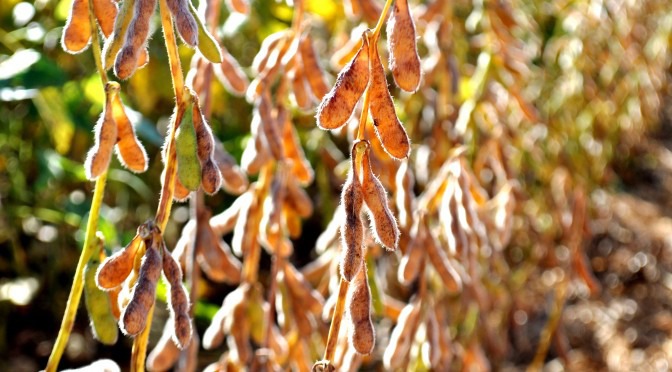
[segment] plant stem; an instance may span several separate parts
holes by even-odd
[[[332,361],[335,352],[336,344],[344,311],[346,297],[349,286],[349,282],[342,278],[341,277],[339,287],[339,292],[328,335],[327,344],[323,360]]]
[[[96,181],[85,234],[85,239],[84,244],[74,276],[65,311],[59,332],[46,367],[46,372],[56,371],[59,363],[68,341],[73,327],[83,288],[83,270],[93,254],[95,246],[95,235],[97,230],[99,214],[104,194],[107,176],[107,169]],[[97,29],[98,30],[93,10],[93,2],[89,0],[89,21],[92,30],[96,30],[92,33],[92,44],[91,48],[97,70],[103,86],[109,81],[102,65],[100,45]]]
[[[48,372],[56,371],[61,357],[64,351],[72,329],[81,297],[83,286],[83,272],[96,247],[95,242],[96,240],[95,235],[97,228],[100,209],[104,193],[107,176],[107,170],[96,181],[95,188],[86,231],[84,244],[76,270],[59,333],[45,370]]]

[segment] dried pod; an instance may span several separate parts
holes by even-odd
[[[300,217],[307,218],[313,214],[313,201],[303,188],[302,189],[293,177],[288,177],[286,184],[287,186],[286,191],[285,200],[288,205],[297,212]]]
[[[263,40],[259,50],[252,63],[252,70],[256,73],[261,73],[262,71],[266,70],[268,61],[271,54],[276,48],[280,43],[286,39],[288,35],[288,31],[284,29],[268,36]]]
[[[114,29],[115,18],[117,17],[118,10],[116,1],[112,0],[93,0],[93,8],[95,17],[103,33],[106,38],[110,36]]]
[[[341,262],[340,267],[341,271],[341,275],[346,281],[352,281],[362,265],[363,257],[363,251],[364,229],[361,217],[361,212],[364,200],[360,185],[354,172],[355,171],[351,171],[343,187],[341,198],[341,203],[344,207],[346,217],[342,220],[340,229],[342,242]]]
[[[96,276],[96,283],[98,287],[104,290],[109,290],[120,286],[125,279],[129,276],[132,270],[137,250],[142,242],[142,238],[137,234],[126,247],[105,259],[99,267]]]
[[[362,164],[363,170],[363,179],[361,185],[363,192],[363,196],[367,209],[370,221],[372,222],[372,233],[377,242],[389,250],[396,250],[399,239],[399,232],[396,221],[389,208],[386,191],[381,183],[372,171],[370,163],[370,150],[367,149],[363,156]]]
[[[211,195],[217,192],[221,186],[222,182],[222,176],[219,169],[214,162],[212,158],[208,158],[202,165],[201,170],[202,174],[201,179],[203,189],[206,193]]]
[[[294,208],[286,204],[282,209],[283,218],[288,234],[291,239],[298,239],[301,235],[303,227],[302,224],[301,217]]]
[[[395,83],[402,89],[409,92],[414,92],[419,88],[421,73],[421,63],[417,51],[415,26],[410,11],[407,0],[397,0],[388,20],[387,25],[388,51],[390,51],[389,68],[392,72]]]
[[[308,33],[307,33],[300,37],[299,50],[303,67],[303,71],[312,91],[313,94],[320,102],[324,96],[330,91],[326,81],[323,71],[318,62],[318,59],[314,49],[313,44]]]
[[[260,228],[260,233],[259,240],[270,254],[279,254],[280,242],[283,236],[282,211],[283,203],[286,192],[286,173],[283,168],[278,168],[276,175],[271,181],[270,192],[266,195],[261,213]]]
[[[380,5],[377,1],[373,0],[358,0],[360,4],[363,18],[370,24],[375,24],[381,16],[382,10]]]
[[[285,263],[284,267],[285,279],[285,283],[287,283],[287,287],[292,294],[305,309],[316,315],[321,314],[324,306],[324,299],[320,294],[320,293],[313,289],[301,272],[300,272],[290,263]]]
[[[119,296],[122,289],[121,285],[107,291],[108,296],[112,315],[117,322],[120,318],[121,312],[119,304]]]
[[[199,30],[195,19],[195,15],[191,13],[190,8],[192,8],[190,0],[166,0],[166,3],[173,17],[176,28],[180,36],[185,43],[192,47],[197,46],[199,39]]]
[[[114,147],[117,140],[117,126],[114,120],[112,107],[113,103],[113,96],[119,89],[118,83],[114,82],[108,82],[105,87],[106,99],[104,108],[95,127],[95,143],[88,153],[84,165],[87,178],[91,180],[95,180],[108,169]]]
[[[89,0],[73,0],[72,7],[62,34],[61,43],[64,50],[69,53],[74,54],[80,53],[86,49],[90,42],[92,33],[90,20],[89,17]]]
[[[101,263],[96,259],[91,261],[85,266],[83,275],[84,277],[84,287],[85,303],[88,315],[91,322],[91,328],[94,338],[107,345],[112,345],[116,343],[118,335],[116,320],[113,315],[109,296],[96,286],[96,272]]]
[[[161,337],[154,348],[147,357],[146,367],[150,371],[164,371],[168,370],[175,365],[180,355],[180,350],[172,340],[171,341],[173,331],[172,330],[173,326],[170,322],[166,322]]]
[[[266,92],[264,92],[259,99],[257,106],[258,113],[260,117],[260,127],[263,131],[263,134],[269,147],[271,153],[275,159],[279,161],[284,159],[284,150],[282,146],[281,129],[283,129],[278,126],[284,124],[284,122],[279,123],[273,115],[271,99],[270,95]]]
[[[321,255],[329,250],[333,246],[335,245],[340,234],[340,227],[342,222],[345,217],[344,213],[344,209],[342,205],[340,205],[335,209],[334,215],[332,219],[322,233],[321,233],[316,242],[315,247],[316,252]]]
[[[254,196],[254,191],[250,189],[246,192],[238,197],[229,207],[220,213],[214,216],[210,220],[210,225],[214,233],[218,236],[230,233],[236,225],[240,211],[243,206],[247,207]]]
[[[102,57],[103,67],[107,70],[112,68],[116,57],[124,42],[128,28],[133,17],[135,0],[123,0],[116,17],[114,20],[114,26],[113,33],[105,41],[102,51]]]
[[[399,282],[405,285],[410,285],[417,277],[424,260],[427,235],[426,229],[421,222],[421,217],[417,216],[411,232],[412,237],[400,262],[398,272],[398,278]]]
[[[177,177],[182,184],[190,191],[196,191],[200,185],[201,181],[201,165],[198,156],[198,150],[195,126],[193,121],[194,103],[190,102],[187,106],[180,125],[175,134],[175,147],[177,159]]]
[[[257,236],[260,228],[259,223],[261,216],[261,206],[257,195],[253,192],[243,194],[240,198],[244,198],[241,204],[238,216],[234,230],[231,245],[235,254],[239,256],[243,256],[244,252],[247,252],[258,243]]]
[[[124,309],[121,315],[120,322],[120,328],[124,334],[134,336],[141,332],[145,327],[147,318],[146,315],[155,301],[156,288],[162,269],[162,260],[160,251],[158,250],[159,244],[154,237],[145,240],[146,251],[141,264],[139,276],[137,281],[132,290],[129,303]],[[160,240],[160,234],[154,234],[159,236]]]
[[[355,55],[362,46],[363,40],[361,36],[368,28],[366,24],[362,23],[351,30],[350,39],[331,55],[330,64],[334,70],[341,70]]]
[[[398,212],[398,220],[399,224],[402,229],[407,229],[411,227],[412,219],[412,213],[415,209],[415,197],[413,190],[415,182],[413,174],[409,167],[408,161],[404,159],[401,163],[397,171],[395,179],[395,202]]]
[[[229,92],[238,96],[243,96],[249,87],[249,80],[237,61],[226,49],[222,48],[221,50],[222,56],[219,68],[215,67],[213,71],[214,71],[216,77]]]
[[[258,173],[262,165],[263,165],[270,161],[272,156],[269,152],[268,148],[269,146],[261,128],[261,118],[256,112],[253,116],[250,128],[252,138],[247,143],[242,155],[241,162],[241,167],[248,175]]]
[[[234,158],[226,151],[220,141],[216,139],[215,140],[214,160],[222,176],[222,188],[228,193],[238,195],[244,192],[248,188],[249,184],[247,177],[241,169],[236,163]]]
[[[314,176],[314,172],[310,164],[306,158],[298,137],[295,127],[291,121],[289,115],[278,113],[278,120],[284,117],[285,121],[282,127],[282,141],[285,159],[291,159],[291,171],[299,182],[304,186],[310,184],[313,180]]]
[[[369,88],[371,104],[370,109],[376,133],[385,151],[392,157],[396,159],[403,159],[409,156],[410,150],[410,141],[404,128],[397,116],[392,98],[389,92],[385,72],[376,47],[372,45],[371,68],[371,83]]]
[[[422,358],[425,365],[432,368],[437,368],[441,357],[441,347],[439,341],[440,334],[442,333],[443,329],[439,327],[434,311],[430,308],[427,312],[426,319],[426,341],[423,343],[421,353]]]
[[[250,6],[248,0],[226,0],[225,2],[227,7],[232,11],[234,11],[245,15],[249,14],[250,8]]]
[[[334,86],[331,90],[322,100],[320,105],[317,110],[317,125],[323,129],[337,129],[344,125],[351,115],[358,101],[366,88],[369,81],[369,49],[368,36],[364,32],[362,35],[362,45],[357,53],[350,62],[339,74]]]
[[[425,243],[426,250],[429,260],[435,268],[447,290],[451,292],[460,292],[462,289],[462,280],[443,250],[436,243],[435,238],[430,234]]]
[[[300,60],[294,62],[296,65],[287,72],[287,77],[291,82],[292,86],[292,90],[291,92],[295,102],[296,106],[303,110],[307,110],[311,108],[312,104],[311,100],[311,96],[307,89],[309,89],[308,82],[302,73],[303,67]]]
[[[183,349],[188,345],[192,334],[192,327],[189,315],[190,302],[185,288],[182,282],[182,273],[179,265],[166,248],[161,240],[163,252],[163,272],[170,286],[170,295],[168,299],[168,304],[174,323],[172,339],[179,348]]]
[[[241,276],[241,264],[232,254],[230,248],[227,243],[219,239],[213,231],[209,223],[210,215],[209,211],[198,214],[198,230],[196,240],[197,259],[205,274],[214,281],[219,282],[224,282],[232,284],[239,283]]]
[[[383,362],[385,370],[392,370],[400,368],[408,353],[419,322],[421,307],[420,298],[416,296],[412,301],[404,307],[397,321],[397,324],[390,337],[389,343],[384,352],[383,357]]]
[[[136,135],[134,128],[126,114],[120,95],[115,91],[112,103],[112,112],[117,128],[118,141],[116,147],[117,156],[121,164],[133,172],[143,172],[147,169],[148,163],[147,155],[144,148],[140,143]]]
[[[370,354],[373,350],[375,343],[375,334],[370,315],[371,301],[371,296],[367,277],[365,264],[362,262],[362,267],[359,271],[349,290],[347,301],[347,306],[351,323],[350,338],[351,344],[358,353],[363,354]]]
[[[127,30],[124,43],[115,59],[114,68],[116,76],[123,80],[129,78],[135,71],[137,67],[137,62],[142,49],[143,49],[149,35],[150,19],[154,12],[156,4],[156,0],[135,0],[133,12],[133,16]]]

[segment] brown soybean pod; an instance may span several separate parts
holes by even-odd
[[[261,128],[261,118],[256,110],[253,114],[252,122],[250,126],[252,137],[247,143],[242,155],[241,162],[241,168],[248,174],[254,174],[258,173],[261,167],[265,164],[270,161],[272,156],[269,152],[268,148],[269,146]]]
[[[424,226],[419,222],[421,217],[416,216],[417,219],[411,233],[412,237],[404,255],[401,260],[398,271],[398,278],[399,282],[405,285],[410,285],[417,277],[424,259],[427,234]]]
[[[383,363],[385,370],[394,370],[400,367],[407,355],[410,349],[412,340],[415,334],[419,320],[421,309],[422,308],[420,298],[416,296],[413,301],[406,305],[402,310],[397,321],[397,324],[392,332],[388,345],[385,350],[383,356]]]
[[[195,47],[198,43],[198,27],[194,18],[189,8],[187,1],[192,1],[190,0],[166,0],[166,3],[175,21],[175,25],[183,41],[191,47]]]
[[[222,59],[219,68],[215,67],[214,70],[215,75],[222,85],[231,93],[238,96],[243,96],[249,87],[249,80],[247,76],[240,66],[238,62],[226,49],[222,47]]]
[[[370,354],[373,350],[375,343],[375,334],[370,315],[371,309],[371,296],[367,277],[365,264],[363,262],[362,267],[359,271],[348,293],[347,304],[351,322],[350,340],[352,345],[357,352],[361,354]]]
[[[302,147],[300,144],[297,132],[295,127],[291,121],[288,115],[284,115],[285,119],[285,122],[282,129],[283,133],[283,139],[282,139],[285,157],[292,160],[292,164],[291,171],[299,182],[304,186],[310,184],[314,178],[314,172],[310,164],[306,158]]]
[[[294,67],[288,71],[287,78],[291,81],[292,87],[292,93],[296,104],[299,108],[303,110],[307,110],[311,108],[312,104],[311,100],[311,96],[308,91],[308,83],[306,79],[302,73],[303,69],[303,65],[297,60]]]
[[[422,358],[425,365],[433,368],[437,368],[441,357],[441,349],[439,341],[440,333],[445,330],[440,328],[433,309],[429,308],[426,315],[426,340],[422,347]]]
[[[95,180],[108,169],[111,158],[117,138],[117,126],[114,120],[112,109],[113,96],[119,89],[118,83],[114,82],[108,82],[105,87],[106,100],[104,108],[95,127],[95,144],[88,153],[84,165],[87,178],[91,180]]]
[[[301,188],[294,178],[290,177],[286,180],[287,190],[285,198],[288,205],[297,212],[300,217],[307,218],[313,214],[313,201],[303,188]]]
[[[281,139],[281,128],[278,128],[278,124],[285,124],[283,123],[279,123],[274,119],[271,98],[267,92],[264,92],[260,97],[257,108],[261,119],[261,128],[265,137],[271,152],[274,158],[279,161],[284,159],[283,149]]]
[[[211,227],[209,222],[210,218],[210,212],[205,213],[200,213],[198,217],[197,248],[197,259],[207,276],[214,281],[234,284],[240,282],[241,263],[233,256],[227,243],[221,240],[216,236]]]
[[[399,231],[394,217],[388,206],[387,194],[382,184],[373,173],[370,164],[370,151],[368,147],[363,156],[362,164],[363,170],[363,179],[362,183],[363,195],[364,200],[367,207],[369,218],[372,222],[372,229],[373,235],[377,242],[384,246],[388,250],[394,250],[397,248],[399,239]]]
[[[120,286],[125,279],[129,276],[132,270],[137,250],[142,242],[142,238],[137,234],[126,247],[105,259],[98,268],[96,275],[96,283],[99,288],[103,290],[110,290]]]
[[[312,313],[316,315],[321,314],[324,304],[324,298],[315,290],[311,286],[301,272],[300,272],[290,263],[285,263],[284,267],[285,279],[288,288],[305,308]]]
[[[259,220],[261,208],[257,195],[253,192],[249,194],[244,194],[247,198],[247,203],[241,206],[234,230],[232,241],[232,248],[236,255],[241,256],[257,244],[257,237],[259,230]]]
[[[125,109],[121,100],[120,96],[117,91],[114,95],[112,103],[112,112],[117,128],[117,133],[118,139],[116,149],[119,161],[127,168],[134,172],[143,172],[147,169],[148,161],[145,150],[137,138],[134,128],[126,114]]]
[[[257,73],[260,73],[266,69],[269,56],[279,43],[286,38],[288,34],[288,30],[282,30],[268,36],[263,40],[259,50],[252,63],[252,70]]]
[[[235,228],[240,210],[243,205],[249,204],[249,199],[253,197],[253,190],[249,190],[234,200],[234,201],[229,207],[220,213],[214,216],[210,220],[210,225],[215,235],[219,236],[230,233]]]
[[[222,176],[222,187],[228,194],[239,195],[248,189],[249,183],[247,177],[241,169],[236,163],[235,159],[226,151],[220,141],[215,138],[215,143],[214,160]]]
[[[397,116],[393,101],[389,92],[384,69],[379,56],[378,51],[376,46],[372,46],[371,69],[370,100],[371,104],[370,109],[376,133],[385,151],[392,157],[396,159],[403,159],[409,156],[410,149],[410,141],[404,128]]]
[[[128,28],[133,17],[134,11],[135,0],[123,0],[116,17],[114,20],[114,27],[113,32],[105,41],[102,51],[102,59],[103,65],[106,70],[112,67],[115,59],[124,42]]]
[[[146,367],[150,371],[165,371],[170,369],[177,361],[180,355],[180,350],[171,339],[172,331],[172,325],[170,322],[166,322],[161,337],[154,348],[147,357]]]
[[[157,248],[158,242],[154,241],[155,237],[152,237],[145,241],[147,248],[143,258],[138,279],[131,292],[130,301],[123,311],[120,320],[120,327],[124,334],[133,336],[138,334],[145,328],[147,319],[146,315],[155,301],[156,289],[157,283],[162,271],[161,254]]]
[[[355,171],[351,171],[343,188],[341,199],[341,203],[345,209],[345,217],[342,221],[340,226],[342,244],[341,261],[340,267],[341,271],[341,276],[348,282],[352,281],[362,265],[363,257],[363,250],[364,230],[363,223],[361,219],[361,211],[363,204],[363,197],[360,184],[354,172]]]
[[[363,43],[359,50],[350,62],[339,74],[334,86],[328,94],[324,96],[317,110],[317,125],[323,129],[337,129],[344,125],[350,117],[356,105],[367,86],[369,79],[369,47],[367,34],[363,32],[362,37]]]
[[[436,270],[447,290],[451,292],[460,292],[462,289],[462,281],[458,273],[456,272],[442,248],[437,245],[430,232],[425,245],[427,254],[430,261]]]
[[[362,10],[362,14],[364,19],[366,19],[369,24],[375,24],[380,17],[382,12],[380,5],[374,0],[358,0]]]
[[[64,50],[69,53],[74,54],[80,53],[86,49],[90,42],[92,33],[90,20],[89,17],[89,0],[73,0],[72,7],[62,34],[61,43]]]
[[[110,36],[114,29],[114,25],[115,19],[118,13],[117,3],[113,0],[93,0],[93,8],[96,19],[103,33],[106,38]]]
[[[398,219],[399,225],[403,228],[410,228],[413,220],[412,214],[415,209],[415,195],[413,194],[413,190],[415,182],[413,174],[409,167],[408,161],[404,159],[401,163],[397,171],[395,178],[395,202],[398,212]]]
[[[215,149],[214,137],[210,127],[202,114],[198,100],[194,94],[193,96],[195,100],[193,112],[193,121],[196,134],[197,148],[197,154],[201,164],[201,184],[205,192],[212,195],[218,191],[222,183],[222,176],[214,161],[214,147]]]
[[[306,33],[300,38],[299,47],[300,54],[303,66],[303,70],[306,78],[311,88],[313,94],[320,102],[324,96],[330,91],[326,81],[323,71],[319,64],[318,59],[311,40],[308,33]]]
[[[192,335],[192,329],[191,320],[189,314],[190,302],[185,288],[182,282],[182,273],[179,264],[175,260],[162,242],[163,254],[163,271],[170,285],[170,295],[168,304],[172,311],[172,315],[174,322],[173,335],[173,340],[179,349],[183,349],[188,345]]]
[[[124,80],[128,78],[135,72],[140,53],[146,42],[149,34],[150,19],[154,12],[156,4],[156,0],[135,0],[133,12],[133,17],[128,27],[125,37],[124,45],[116,56],[114,67],[115,73],[120,79]]]
[[[402,89],[409,92],[414,92],[419,88],[421,73],[421,63],[418,55],[416,41],[416,32],[414,22],[410,12],[407,0],[395,0],[394,6],[387,23],[388,50],[390,51],[389,66],[396,84]]]

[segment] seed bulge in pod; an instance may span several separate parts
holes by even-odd
[[[363,197],[367,207],[369,218],[372,223],[372,229],[373,235],[377,242],[384,246],[387,250],[395,250],[398,244],[399,238],[399,232],[396,221],[389,208],[386,191],[381,183],[372,171],[370,163],[370,152],[368,149],[363,156],[363,179],[362,183]]]
[[[415,92],[420,84],[421,70],[421,63],[417,52],[416,39],[416,32],[414,22],[409,9],[407,0],[396,0],[387,24],[388,48],[390,52],[389,67],[392,72],[395,83],[402,89],[409,92]]]
[[[193,104],[190,102],[187,106],[181,122],[175,136],[175,146],[177,158],[177,176],[184,187],[191,191],[196,191],[200,185],[201,177],[201,166],[198,158],[196,134],[194,126],[192,113],[193,111]]]
[[[137,250],[142,242],[142,238],[136,235],[126,247],[111,256],[106,258],[98,268],[96,275],[96,283],[98,287],[104,290],[110,290],[121,285],[124,280],[129,276],[132,270]]]
[[[130,78],[137,68],[137,63],[142,49],[145,47],[149,33],[151,16],[153,15],[157,2],[154,0],[135,0],[133,12],[133,16],[127,30],[124,43],[119,52],[116,56],[114,66],[114,72],[120,79],[124,80]]]
[[[197,45],[199,40],[198,35],[199,32],[196,20],[197,14],[192,14],[190,10],[191,0],[166,0],[169,9],[172,14],[176,28],[182,39],[189,46],[194,47]]]
[[[87,178],[91,180],[95,180],[108,169],[114,147],[117,140],[117,126],[115,122],[112,110],[113,104],[113,96],[119,89],[119,84],[115,82],[108,82],[105,87],[106,99],[104,108],[95,127],[95,143],[87,155],[84,166]]]
[[[370,354],[373,350],[375,343],[375,334],[370,315],[371,297],[365,266],[362,262],[362,267],[359,271],[348,294],[347,303],[351,323],[350,340],[352,345],[357,352],[361,354]]]
[[[342,221],[340,227],[342,242],[341,262],[340,267],[342,276],[346,281],[352,281],[362,265],[364,230],[361,218],[361,211],[363,204],[363,197],[360,185],[355,176],[353,171],[351,171],[343,188],[341,199],[341,203],[344,207],[345,211],[345,217]]]
[[[137,281],[132,290],[129,303],[123,311],[120,321],[120,328],[125,334],[133,336],[141,332],[146,327],[147,314],[154,302],[156,293],[156,286],[162,270],[162,260],[153,238],[144,241],[147,248],[141,264],[140,273]]]
[[[127,115],[119,94],[115,92],[112,103],[112,113],[117,127],[118,139],[116,146],[117,155],[120,163],[133,172],[143,172],[147,169],[148,161],[144,147],[140,143],[136,135],[134,128]]]

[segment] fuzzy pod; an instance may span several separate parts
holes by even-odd
[[[219,62],[220,63],[219,67],[214,67],[213,71],[214,71],[216,77],[225,88],[229,92],[237,96],[243,96],[247,90],[250,84],[248,77],[240,66],[238,62],[226,49],[221,48],[222,57]]]
[[[220,213],[213,216],[210,220],[210,226],[216,236],[221,236],[230,233],[235,228],[241,207],[250,203],[249,199],[253,197],[253,190],[249,190],[234,200],[234,201],[229,207]]]
[[[427,233],[424,226],[417,219],[411,232],[412,237],[400,262],[398,270],[398,279],[401,284],[409,285],[417,278],[425,256]]]
[[[203,346],[207,351],[220,346],[225,336],[224,331],[225,323],[231,323],[230,319],[235,308],[241,303],[245,301],[248,285],[246,284],[242,284],[226,296],[220,308],[213,317],[210,325],[206,330],[203,336]]]
[[[311,94],[308,92],[309,87],[308,82],[303,73],[303,66],[299,60],[293,68],[288,71],[287,77],[291,83],[292,88],[291,92],[296,106],[303,110],[309,110],[312,106]]]
[[[312,287],[301,272],[296,269],[291,263],[286,263],[283,268],[285,281],[287,283],[287,287],[294,297],[298,299],[300,304],[307,310],[316,315],[321,314],[324,306],[324,299],[321,294],[314,289]]]
[[[404,128],[397,116],[393,101],[388,88],[385,72],[376,47],[372,47],[371,76],[370,93],[370,110],[376,133],[385,151],[392,157],[396,159],[402,159],[407,158],[410,152],[410,141]]]
[[[397,324],[392,332],[387,346],[383,355],[383,364],[385,370],[395,370],[401,367],[409,352],[418,324],[422,307],[420,299],[417,295],[413,300],[403,308],[397,320]]]
[[[122,46],[123,46],[127,31],[134,14],[134,10],[135,0],[123,0],[114,21],[113,33],[105,41],[102,51],[102,57],[103,67],[107,70],[113,67],[115,59]]]
[[[129,276],[132,270],[137,250],[142,242],[142,238],[136,235],[126,247],[105,259],[98,268],[96,275],[96,283],[98,287],[104,290],[110,290],[120,286],[125,279]]]
[[[286,189],[285,185],[286,181],[286,174],[282,168],[279,168],[271,183],[270,191],[266,196],[262,207],[260,225],[260,233],[259,240],[269,253],[279,255],[280,242],[283,236],[282,211]]]
[[[204,57],[213,63],[220,63],[222,60],[222,52],[218,44],[214,38],[206,28],[191,0],[184,0],[188,2],[190,12],[196,22],[198,30],[198,36],[197,43],[198,49]]]
[[[110,304],[111,312],[115,320],[118,321],[120,317],[121,313],[119,302],[119,296],[122,289],[121,285],[107,291],[108,297]]]
[[[200,185],[201,181],[201,165],[198,156],[198,149],[197,136],[193,119],[194,103],[190,102],[187,107],[183,116],[182,121],[179,126],[175,135],[175,147],[177,159],[177,177],[184,187],[191,191],[196,191]]]
[[[113,96],[112,105],[112,114],[117,127],[117,132],[118,140],[116,146],[116,152],[120,163],[133,172],[144,172],[148,166],[148,160],[146,152],[144,148],[137,138],[134,128],[127,115],[120,96],[117,91]]]
[[[462,281],[459,274],[455,269],[442,248],[437,245],[434,237],[430,235],[426,241],[425,247],[429,259],[442,281],[448,291],[454,293],[462,291]]]
[[[256,55],[252,63],[252,69],[256,74],[263,72],[267,67],[268,60],[271,54],[281,42],[285,40],[289,36],[288,30],[285,29],[272,34],[268,36],[263,40],[259,50]]]
[[[222,187],[228,194],[239,195],[246,191],[250,183],[242,170],[236,163],[235,159],[226,151],[219,140],[215,139],[214,160],[222,176]]]
[[[146,316],[155,300],[157,282],[161,274],[162,268],[162,261],[161,254],[157,248],[158,243],[153,240],[156,238],[151,238],[145,241],[147,248],[141,264],[139,276],[137,281],[132,290],[130,297],[130,301],[123,311],[120,320],[120,328],[124,334],[133,336],[138,334],[145,328],[147,318]]]
[[[73,0],[72,7],[62,34],[61,43],[64,50],[69,53],[74,54],[80,53],[86,49],[91,41],[92,31],[89,16],[89,0]]]
[[[396,84],[400,88],[409,92],[414,92],[418,89],[421,78],[421,62],[417,51],[415,26],[410,11],[407,0],[398,0],[394,2],[394,6],[387,22],[387,34],[388,50],[390,51],[389,66]]]
[[[364,202],[363,195],[360,184],[353,171],[351,171],[343,187],[341,198],[341,203],[344,207],[345,215],[342,220],[340,230],[341,234],[342,246],[340,269],[342,277],[349,282],[352,281],[362,266],[363,256],[364,227],[361,217],[361,212]]]
[[[313,204],[312,200],[305,190],[300,187],[296,179],[289,177],[286,183],[287,187],[287,191],[285,195],[285,201],[301,218],[309,218],[313,213]]]
[[[166,371],[173,367],[177,361],[180,355],[180,350],[172,340],[173,326],[170,322],[166,322],[162,335],[152,351],[148,354],[146,364],[147,370],[152,371]]]
[[[281,161],[284,159],[284,150],[282,146],[281,130],[283,129],[278,127],[284,124],[284,122],[278,122],[273,114],[273,108],[270,95],[268,93],[264,92],[258,101],[257,108],[261,121],[260,121],[264,136],[269,147],[271,153],[276,160]]]
[[[207,158],[202,164],[201,169],[201,182],[203,189],[207,194],[212,195],[216,193],[220,189],[222,182],[222,176],[219,169],[211,158]]]
[[[107,345],[112,345],[116,343],[118,335],[116,320],[113,314],[109,296],[96,286],[96,272],[101,263],[96,260],[89,261],[84,269],[84,286],[85,304],[90,321],[91,328],[94,338]]]
[[[261,128],[261,117],[255,112],[252,119],[251,128],[252,138],[247,143],[241,158],[241,168],[249,175],[258,173],[262,166],[268,163],[273,158],[269,150],[269,146],[262,129]]]
[[[191,47],[198,45],[199,39],[199,28],[196,21],[197,14],[192,13],[191,9],[193,6],[190,0],[166,0],[166,3],[173,17],[176,29],[184,42]]]
[[[319,64],[317,55],[314,49],[312,41],[308,33],[306,33],[300,38],[299,45],[299,50],[303,66],[303,71],[314,96],[321,101],[324,96],[330,91],[322,69]]]
[[[231,284],[235,284],[240,282],[242,264],[232,254],[230,248],[227,243],[219,239],[215,234],[210,225],[210,213],[199,213],[196,240],[197,260],[206,275],[212,280],[218,282],[225,282]]]
[[[115,82],[108,82],[105,87],[106,99],[104,108],[94,129],[95,135],[95,143],[88,153],[84,165],[87,178],[91,180],[95,180],[108,169],[111,158],[117,139],[118,132],[113,113],[113,97],[119,89],[119,85]]]
[[[355,350],[360,354],[371,354],[375,345],[375,334],[370,314],[371,310],[371,295],[365,265],[363,262],[362,266],[358,273],[349,290],[346,305],[348,309],[349,317],[351,324],[350,337],[350,341]]]
[[[133,12],[133,16],[128,27],[123,45],[116,56],[114,65],[114,69],[116,76],[123,80],[130,78],[136,70],[139,57],[147,41],[149,35],[150,21],[155,9],[157,0],[135,0]]]
[[[285,159],[291,160],[291,171],[301,185],[305,186],[313,182],[314,176],[314,171],[311,165],[308,161],[302,147],[295,127],[291,120],[290,115],[278,113],[278,118],[284,118],[285,122],[282,126],[282,141]]]
[[[364,92],[369,81],[369,49],[368,36],[364,32],[362,35],[362,45],[357,53],[350,62],[339,74],[334,86],[328,94],[324,96],[317,110],[317,125],[323,129],[335,129],[339,128],[345,124],[352,114],[357,103]]]
[[[170,287],[170,294],[168,304],[174,324],[172,338],[178,348],[183,349],[188,345],[192,335],[192,323],[189,316],[190,302],[185,288],[182,282],[182,274],[180,266],[161,241],[163,252],[163,271]]]
[[[363,179],[362,184],[363,196],[367,209],[370,221],[372,222],[372,229],[373,235],[377,242],[382,245],[388,250],[396,250],[399,240],[399,230],[395,219],[388,205],[387,194],[382,184],[373,173],[370,164],[370,149],[364,153],[362,164],[363,168]]]
[[[114,24],[118,13],[118,9],[116,1],[112,0],[90,0],[93,1],[93,8],[95,17],[105,37],[108,38],[112,33],[114,29]]]

